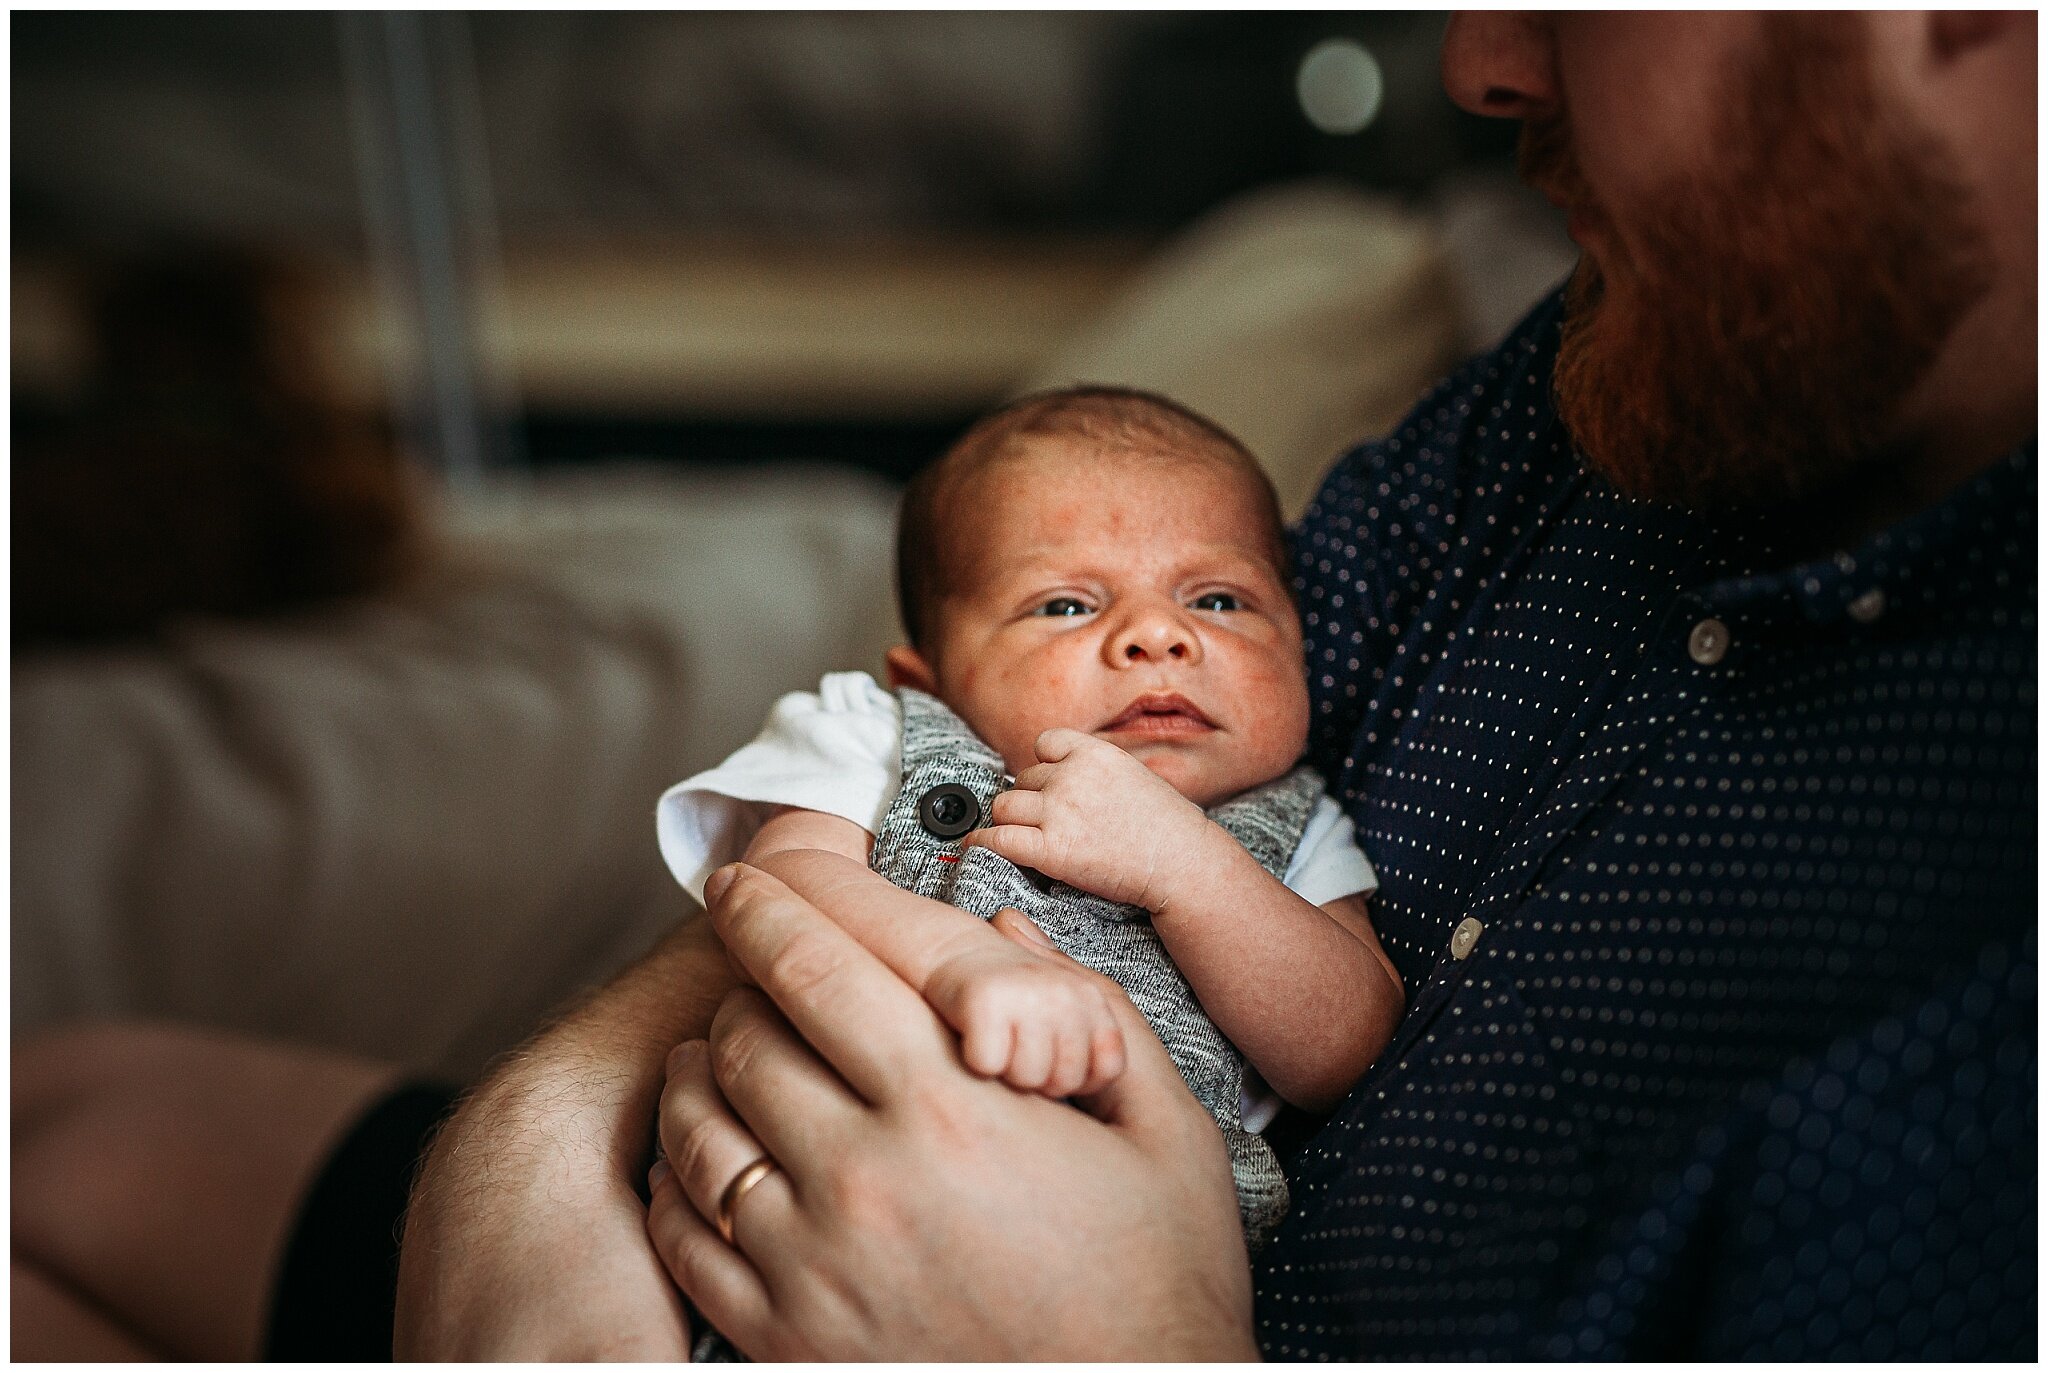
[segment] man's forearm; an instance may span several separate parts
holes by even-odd
[[[603,1343],[605,1326],[618,1330],[668,1292],[656,1292],[619,1314],[604,1312],[602,1291],[630,1292],[651,1254],[642,1235],[635,1189],[651,1160],[655,1113],[668,1050],[685,1038],[701,1037],[735,978],[708,921],[694,917],[681,925],[630,969],[497,1063],[444,1127],[422,1165],[407,1218],[399,1290],[398,1348],[412,1357],[664,1357],[664,1350],[621,1333],[616,1344]],[[585,1312],[593,1330],[574,1330],[561,1305]]]
[[[662,1082],[665,1054],[680,1041],[704,1036],[719,1002],[736,982],[721,946],[703,918],[685,920],[637,963],[494,1065],[472,1094],[462,1113],[488,1105],[494,1113],[564,1132],[562,1146],[608,1140],[603,1156],[610,1176],[633,1177],[650,1162],[654,1111]],[[581,1158],[595,1163],[599,1155],[583,1150]]]

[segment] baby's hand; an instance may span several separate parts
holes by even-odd
[[[972,1071],[1053,1098],[1092,1094],[1108,1087],[1125,1069],[1123,1036],[1108,997],[1124,995],[1114,983],[1063,956],[1037,927],[1016,911],[1003,911],[992,922],[1010,938],[1003,942],[980,940],[972,951],[947,958],[930,974],[924,991],[932,1007],[961,1035],[963,1059]]]
[[[997,794],[991,806],[991,826],[968,834],[964,843],[988,848],[1012,862],[1091,893],[1158,913],[1170,902],[1175,885],[1189,875],[1191,860],[1204,853],[1218,836],[1228,839],[1198,808],[1136,758],[1116,746],[1075,730],[1055,729],[1041,734],[1034,745],[1041,762],[1017,775],[1014,789]]]

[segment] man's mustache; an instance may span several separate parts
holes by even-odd
[[[1569,116],[1561,110],[1555,114],[1525,119],[1521,128],[1516,161],[1517,175],[1527,184],[1566,211],[1592,219],[1598,217],[1597,204],[1576,158]]]

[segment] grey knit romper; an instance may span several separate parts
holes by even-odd
[[[1243,1058],[1204,1012],[1143,911],[1052,881],[1039,882],[992,851],[935,835],[926,823],[926,800],[939,787],[964,787],[975,799],[971,824],[941,826],[950,832],[988,823],[990,802],[1007,780],[1002,760],[952,710],[930,695],[906,687],[896,692],[902,711],[902,784],[875,837],[869,866],[897,887],[950,904],[985,920],[1005,908],[1019,909],[1073,960],[1118,982],[1153,1028],[1196,1097],[1225,1133],[1247,1243],[1253,1250],[1263,1244],[1288,1210],[1288,1186],[1271,1146],[1242,1127],[1241,1110],[1246,1068]],[[1208,814],[1277,878],[1283,877],[1324,786],[1315,771],[1304,767],[1214,807]],[[737,1355],[714,1331],[705,1333],[692,1356],[698,1361],[726,1361]]]
[[[1054,882],[1039,883],[993,851],[934,836],[920,817],[921,802],[933,789],[949,784],[965,786],[978,802],[977,824],[987,824],[990,802],[1006,781],[1002,760],[941,701],[911,688],[897,692],[902,711],[902,786],[875,839],[869,865],[900,888],[943,901],[986,920],[1005,907],[1019,909],[1075,961],[1118,982],[1154,1029],[1198,1100],[1219,1121],[1228,1145],[1247,1241],[1256,1249],[1284,1217],[1289,1201],[1287,1185],[1271,1146],[1243,1129],[1240,1116],[1245,1061],[1204,1012],[1143,911]],[[1283,876],[1324,787],[1312,769],[1302,768],[1215,807],[1209,814],[1277,878]]]

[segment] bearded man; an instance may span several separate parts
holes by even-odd
[[[1294,1213],[1250,1264],[1216,1131],[1134,1020],[1125,1078],[1079,1111],[973,1077],[920,995],[924,949],[958,914],[794,855],[713,878],[710,914],[489,1078],[439,1134],[409,1215],[397,1312],[402,1354],[680,1357],[693,1307],[759,1357],[2034,1357],[2035,19],[2021,14],[1712,15],[1461,16],[1446,36],[1445,82],[1468,109],[1525,120],[1525,170],[1568,211],[1585,256],[1565,291],[1425,400],[1398,430],[1339,462],[1296,534],[1315,709],[1310,748],[1382,871],[1373,920],[1410,993],[1402,1030],[1348,1100],[1293,1147]],[[376,1328],[378,1295],[307,1275],[313,1223],[361,1181],[380,1134],[417,1145],[421,1107],[374,1070],[250,1048],[201,1050],[101,1040],[92,1069],[132,1118],[183,1077],[182,1120],[236,1120],[260,1087],[282,1095],[261,1131],[214,1128],[206,1158],[72,1139],[70,1192],[31,1187],[53,1135],[16,1136],[16,1353],[25,1298],[109,1335],[193,1353],[281,1347],[270,1265]],[[228,1179],[275,1202],[232,1273],[178,1275],[183,1327],[136,1298],[150,1233],[107,1199],[226,1191]],[[656,1095],[668,1159],[640,1189]],[[758,987],[724,992],[727,953]],[[364,1205],[359,1235],[392,1221]]]

